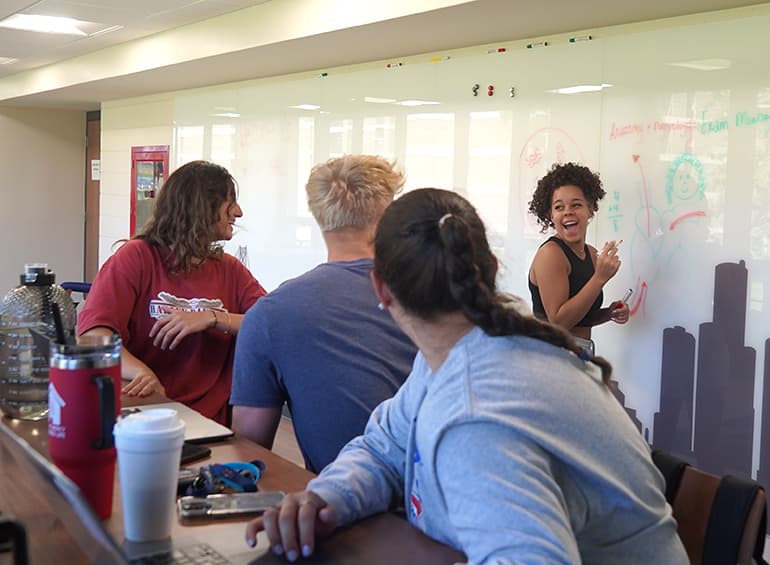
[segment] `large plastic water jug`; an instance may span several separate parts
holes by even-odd
[[[25,271],[20,277],[20,285],[7,293],[0,304],[0,408],[6,416],[22,419],[35,420],[47,417],[48,409],[48,364],[50,341],[57,338],[53,304],[58,307],[65,337],[73,335],[75,326],[75,307],[68,293],[55,283],[55,274],[43,263],[25,264]]]

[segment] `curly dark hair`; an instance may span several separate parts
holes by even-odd
[[[474,324],[491,336],[523,335],[538,339],[581,355],[581,350],[568,332],[554,325],[520,313],[510,306],[510,300],[496,289],[497,261],[488,243],[485,226],[472,205],[457,193],[432,187],[414,190],[397,199],[387,208],[378,225],[374,241],[375,253],[373,269],[385,283],[404,309],[424,320],[432,320],[439,314],[460,311]],[[594,357],[590,360],[600,368],[605,384],[609,383],[612,368],[608,361],[601,357]]]
[[[189,273],[201,261],[211,258],[220,258],[223,253],[222,246],[216,242],[215,224],[219,221],[220,206],[228,200],[236,202],[236,186],[233,178],[225,167],[206,161],[199,160],[186,163],[174,171],[162,186],[151,217],[135,238],[144,240],[163,249],[165,267],[173,274]]]
[[[602,183],[598,173],[595,173],[585,166],[570,162],[564,164],[554,163],[548,173],[540,179],[529,203],[529,212],[536,216],[543,232],[554,227],[551,217],[551,210],[553,194],[556,189],[569,185],[576,186],[581,189],[589,206],[594,212],[598,211],[598,201],[602,199],[606,193],[602,187]]]

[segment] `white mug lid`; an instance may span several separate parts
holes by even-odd
[[[115,425],[115,435],[139,435],[172,434],[184,431],[184,422],[180,419],[176,410],[165,408],[159,408],[153,409],[150,408],[131,413],[126,416],[119,418]]]

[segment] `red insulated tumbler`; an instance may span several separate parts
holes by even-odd
[[[52,343],[49,367],[49,401],[48,430],[50,458],[82,491],[99,517],[105,519],[111,515],[115,477],[116,452],[113,437],[113,427],[120,408],[121,368],[121,341],[119,335],[105,336],[82,336],[73,344]]]

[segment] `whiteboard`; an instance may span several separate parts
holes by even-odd
[[[202,156],[226,165],[238,180],[244,217],[228,251],[241,257],[269,290],[325,260],[325,247],[305,204],[304,183],[313,164],[346,153],[374,153],[395,159],[408,175],[405,190],[426,186],[455,189],[473,202],[488,226],[490,240],[501,263],[500,287],[528,299],[527,270],[536,250],[545,238],[526,208],[537,179],[556,161],[578,161],[600,172],[607,193],[587,238],[599,248],[607,239],[623,239],[621,272],[605,287],[606,304],[632,287],[632,318],[626,326],[604,325],[593,331],[598,352],[611,360],[628,409],[647,439],[713,471],[758,477],[770,486],[770,398],[763,418],[761,396],[770,397],[765,341],[770,337],[770,264],[770,36],[770,16],[758,10],[753,17],[726,16],[721,20],[609,35],[572,43],[565,37],[531,49],[520,43],[501,52],[484,48],[347,69],[329,69],[316,74],[248,82],[177,94],[174,100],[174,152],[177,165]],[[566,94],[559,89],[586,85],[602,87],[594,91]],[[721,284],[715,287],[716,266],[724,264]]]

